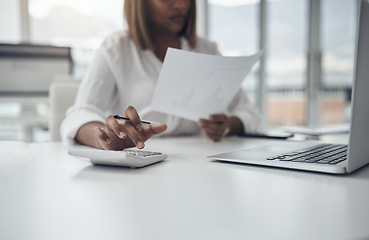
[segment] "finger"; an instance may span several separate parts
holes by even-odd
[[[210,120],[200,118],[198,121],[198,125],[201,127],[203,127],[203,128],[208,126],[208,125],[212,123]]]
[[[125,111],[126,116],[130,119],[130,121],[133,125],[138,131],[142,131],[143,127],[142,126],[141,120],[135,108],[131,106],[128,106]]]
[[[96,142],[98,147],[107,150],[121,150],[128,147],[132,147],[134,146],[132,142],[133,141],[126,141],[122,140],[117,136],[115,132],[110,129],[106,128],[97,128],[99,129],[94,129],[95,139]],[[108,139],[105,142],[104,139]]]
[[[201,125],[205,126],[209,125],[213,125],[213,126],[217,125],[221,125],[226,123],[226,121],[221,121],[206,119],[199,119],[198,123]]]
[[[205,132],[210,134],[213,135],[222,136],[224,132],[224,129],[215,129],[205,128],[204,130]]]
[[[143,131],[144,135],[145,141],[152,137],[154,135],[159,134],[167,130],[167,125],[165,124],[159,124],[157,125],[150,125],[147,127],[145,127]]]
[[[223,135],[221,134],[213,134],[209,132],[205,132],[208,137],[212,140],[214,141],[218,141],[222,139],[223,137]]]
[[[212,114],[214,115],[210,115],[209,118],[210,121],[222,122],[226,122],[228,118],[225,114]]]
[[[111,143],[111,140],[106,133],[106,132],[99,127],[95,127],[94,130],[95,139],[97,146],[101,146],[104,149],[106,149],[106,145]]]
[[[102,128],[98,127],[94,128],[94,133],[97,139],[98,139],[107,143],[110,143],[111,141],[111,140],[108,135]]]
[[[200,119],[198,123],[200,127],[202,127],[204,129],[212,129],[214,131],[218,131],[223,132],[226,127],[226,124],[224,123],[211,121],[203,119]]]
[[[224,124],[209,124],[203,127],[204,131],[206,129],[211,130],[215,132],[220,132],[220,133],[224,132],[224,131],[226,127],[226,125]]]
[[[220,141],[222,138],[222,136],[217,135],[213,135],[209,133],[205,132],[208,138],[214,141]]]
[[[136,147],[140,149],[144,147],[144,142],[142,134],[138,132],[136,128],[134,127],[130,121],[125,121],[119,125],[122,127],[124,133],[129,137],[136,146]]]
[[[127,134],[125,132],[124,127],[121,126],[124,125],[125,120],[121,120],[118,122],[113,116],[109,116],[106,121],[106,124],[108,129],[113,131],[118,137],[122,139],[126,138]]]

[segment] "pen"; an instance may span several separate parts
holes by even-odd
[[[114,115],[112,116],[116,119],[121,119],[129,121],[131,120],[127,117],[125,117],[118,115]],[[141,123],[146,124],[152,124],[152,123],[147,121],[141,120]]]

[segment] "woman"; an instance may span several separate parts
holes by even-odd
[[[209,54],[219,54],[216,45],[196,36],[196,0],[124,0],[124,10],[128,27],[128,31],[117,32],[105,39],[97,53],[94,62],[81,84],[76,101],[74,106],[69,109],[61,128],[61,134],[64,142],[72,143],[76,141],[80,143],[102,149],[119,150],[135,146],[140,149],[144,147],[144,142],[156,134],[169,135],[197,134],[203,131],[211,140],[218,141],[226,135],[237,134],[247,131],[255,131],[259,120],[257,114],[242,91],[238,93],[228,108],[226,113],[209,116],[209,119],[199,119],[198,123],[173,116],[152,111],[149,108],[161,67],[168,47]],[[142,126],[138,112],[143,118],[166,124],[151,125],[147,127]],[[121,112],[126,105],[125,114],[131,121],[116,120],[112,115]]]

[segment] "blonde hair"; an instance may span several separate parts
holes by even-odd
[[[149,49],[154,51],[152,40],[149,29],[148,25],[147,12],[148,10],[146,5],[148,0],[124,0],[124,13],[125,17],[128,27],[128,31],[130,36],[138,47],[143,50]],[[196,0],[191,0],[191,3],[188,15],[188,19],[186,24],[184,28],[180,34],[185,37],[188,41],[191,48],[196,48]]]

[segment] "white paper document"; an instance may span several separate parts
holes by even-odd
[[[209,115],[223,113],[229,105],[239,89],[243,81],[251,70],[262,54],[262,52],[250,56],[234,57],[226,57],[196,53],[170,48],[167,52],[152,101],[151,106],[152,110],[177,116],[196,121],[200,118],[208,119]]]

